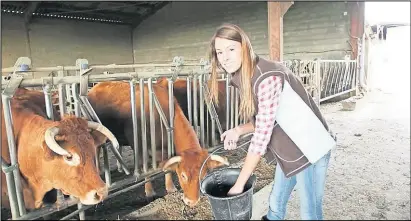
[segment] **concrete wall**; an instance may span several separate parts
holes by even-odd
[[[26,56],[31,57],[33,67],[38,67],[64,65],[75,65],[76,58],[87,58],[90,64],[110,64],[114,63],[118,64],[133,63],[132,51],[131,30],[128,26],[124,26],[86,22],[72,21],[52,19],[42,19],[36,18],[29,26],[28,36],[29,41],[26,40],[27,33],[24,26],[23,18],[19,16],[7,14],[2,14],[2,31],[1,35],[2,43],[2,67],[9,67],[14,65],[18,57]]]
[[[264,57],[268,57],[267,2],[172,2],[143,22],[133,31],[133,39],[129,27],[124,26],[85,22],[35,18],[26,33],[22,17],[2,13],[2,67],[12,67],[19,56],[28,56],[32,58],[33,66],[74,65],[77,58],[86,58],[92,64],[132,63],[134,54],[136,63],[161,62],[170,62],[174,56],[184,56],[186,60],[207,58],[208,42],[216,27],[225,22],[235,23],[241,26],[250,36],[253,46],[257,53]],[[346,2],[296,2],[288,11],[284,18],[284,59],[296,58],[307,59],[318,57],[325,59],[341,59],[352,50],[349,41],[350,16]]]
[[[267,2],[172,2],[142,23],[135,29],[133,34],[135,59],[137,63],[170,61],[175,56],[184,56],[186,60],[206,58],[208,43],[216,27],[225,22],[235,23],[242,27],[250,37],[255,51],[264,57],[268,57]],[[332,59],[343,59],[345,54],[349,54],[350,46],[348,42],[349,14],[344,17],[344,11],[348,11],[344,2],[297,2],[289,9],[284,18],[284,59],[296,58],[305,59],[311,59],[317,57]]]
[[[284,59],[298,58],[303,59],[311,59],[319,57],[325,59],[344,59],[344,55],[350,55],[351,47],[349,43],[350,38],[349,34],[350,24],[350,13],[346,2],[296,2],[288,11],[283,18],[284,25],[283,29],[284,33]],[[347,15],[343,14],[347,11]]]
[[[207,58],[208,43],[215,29],[224,22],[234,23],[240,25],[250,37],[254,48],[258,53],[268,55],[267,12],[266,2],[171,2],[151,17],[141,23],[133,32],[135,63],[156,62],[163,62],[170,61],[175,56],[184,56],[186,60],[191,59]]]

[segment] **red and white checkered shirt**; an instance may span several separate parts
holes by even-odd
[[[258,92],[257,96],[258,102],[258,110],[255,121],[255,130],[248,151],[255,154],[264,155],[266,152],[268,144],[271,138],[274,127],[276,112],[278,106],[280,94],[281,94],[282,82],[280,77],[273,76],[269,76],[261,82],[258,86]]]

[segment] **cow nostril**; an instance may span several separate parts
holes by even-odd
[[[97,192],[96,192],[94,196],[94,199],[98,201],[100,201],[102,199],[103,195],[101,193]]]

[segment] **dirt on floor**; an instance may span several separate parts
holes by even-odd
[[[161,176],[152,182],[154,189],[158,195],[150,202],[145,196],[144,189],[144,185],[130,191],[123,193],[118,196],[107,200],[85,211],[86,219],[101,220],[138,220],[142,219],[191,220],[208,220],[212,219],[212,211],[208,199],[204,196],[202,196],[199,203],[194,208],[190,208],[185,205],[182,200],[182,191],[180,187],[175,173],[173,173],[173,180],[178,192],[167,194],[165,190],[164,180],[164,176]],[[274,177],[275,164],[268,165],[263,158],[259,163],[254,173],[257,177],[254,189],[254,193],[270,183]],[[217,152],[219,155],[226,156],[230,163],[229,167],[236,168],[241,167],[247,154],[242,147],[236,150]],[[124,175],[117,172],[116,162],[114,156],[110,156],[110,167],[112,170],[112,182]],[[73,206],[69,208],[52,214],[49,218],[60,219],[74,211],[77,207]],[[123,157],[128,164],[132,165],[133,153],[128,147],[123,152]],[[2,209],[2,219],[7,219],[11,216],[10,211]],[[77,215],[69,220],[79,220]],[[109,150],[109,156],[111,155]]]
[[[181,199],[182,195],[181,191],[174,193],[165,195],[164,198],[158,199],[138,210],[123,217],[118,217],[123,220],[148,220],[146,219],[159,220],[209,220],[213,220],[212,210],[209,202],[206,196],[201,196],[199,203],[193,208],[186,206]],[[264,159],[259,162],[254,173],[256,176],[256,183],[254,189],[254,193],[258,191],[262,188],[267,185],[273,180],[274,176],[275,165],[268,165]],[[245,152],[239,149],[226,155],[231,163],[233,168],[240,167],[244,161],[246,154]]]

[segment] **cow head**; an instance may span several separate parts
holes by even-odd
[[[211,155],[208,159],[203,168],[200,176],[200,169],[202,165],[209,155],[208,151],[204,149],[200,150],[188,150],[181,153],[181,155],[170,158],[163,166],[163,170],[172,170],[177,173],[179,182],[182,189],[184,193],[183,196],[183,200],[186,205],[193,207],[197,204],[200,198],[200,190],[199,179],[201,180],[206,174],[207,169],[212,169],[221,166],[225,165],[229,165],[228,158],[217,155]]]
[[[42,147],[45,153],[45,160],[43,164],[43,173],[44,179],[50,182],[53,188],[62,190],[64,194],[73,196],[79,199],[82,204],[89,205],[96,204],[102,201],[108,195],[108,190],[104,182],[100,177],[95,161],[97,147],[105,142],[107,138],[111,140],[113,144],[117,142],[111,132],[102,125],[94,122],[88,122],[83,119],[75,117],[69,117],[59,121],[57,126],[48,128],[45,133],[45,140]]]

